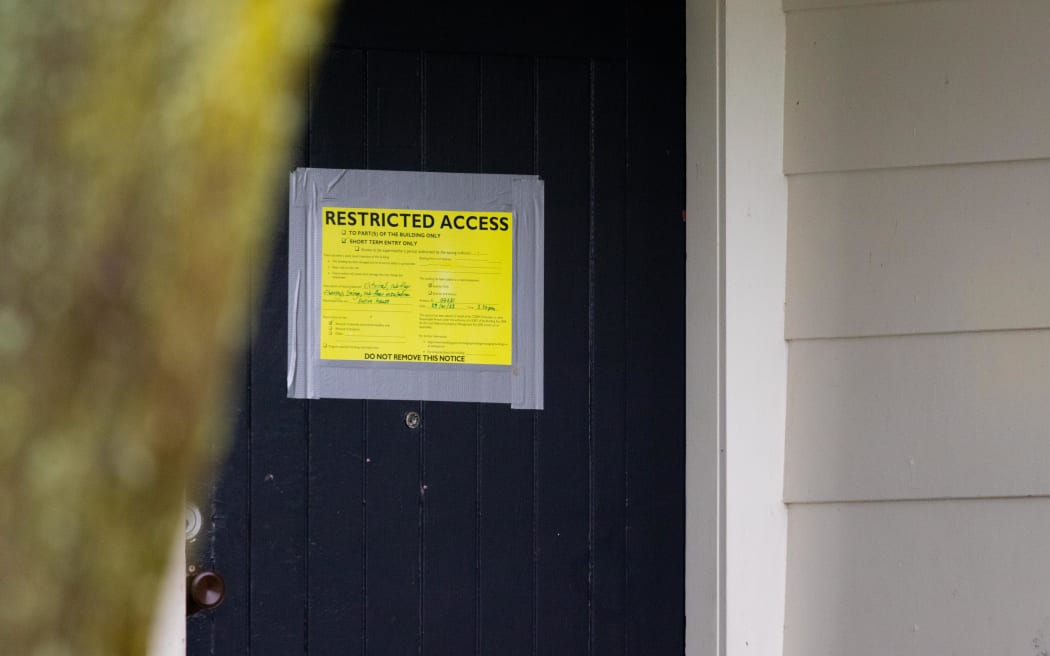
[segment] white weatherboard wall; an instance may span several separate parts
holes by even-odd
[[[783,0],[787,16],[784,159],[789,191],[786,325],[789,353],[784,495],[790,506],[784,651],[787,656],[851,654],[1042,654],[1050,651],[1050,562],[1045,549],[1050,522],[1050,216],[1050,4],[1043,0]]]

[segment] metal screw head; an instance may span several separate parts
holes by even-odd
[[[405,414],[404,420],[406,425],[409,429],[416,429],[419,427],[421,420],[420,414],[415,411],[410,411]]]

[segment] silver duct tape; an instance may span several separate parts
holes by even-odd
[[[289,209],[288,326],[288,396],[295,398],[336,398],[509,403],[515,409],[543,409],[543,291],[544,187],[538,176],[417,172],[400,172],[299,168],[291,174]],[[513,213],[513,275],[511,325],[511,361],[509,365],[321,359],[322,207],[468,210]]]

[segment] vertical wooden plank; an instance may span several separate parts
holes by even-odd
[[[478,404],[450,403],[425,403],[423,407],[424,453],[424,495],[422,645],[424,654],[472,654],[476,651],[477,621],[477,569],[476,524],[478,429]],[[475,56],[426,55],[423,69],[424,143],[423,157],[425,169],[444,171],[477,171],[479,164],[479,58]]]
[[[423,654],[474,654],[476,647],[477,624],[476,611],[476,545],[475,541],[476,457],[478,412],[476,404],[454,403],[424,403],[423,407],[425,463],[424,505],[422,638]]]
[[[367,167],[371,169],[398,170],[421,170],[421,137],[420,58],[417,53],[403,52],[369,51],[367,55]]]
[[[422,487],[420,476],[419,430],[408,429],[404,419],[408,411],[420,412],[422,406],[417,402],[382,401],[365,403],[365,428],[367,436],[366,521],[366,654],[381,656],[387,654],[417,654],[420,642],[420,519]]]
[[[366,477],[366,654],[416,654],[420,649],[420,592],[422,475],[421,466],[420,431],[408,428],[404,420],[406,411],[422,411],[419,402],[380,401],[365,403],[366,459],[368,465]],[[367,55],[367,166],[373,169],[418,170],[420,163],[420,85],[418,54],[369,51]]]
[[[287,221],[276,221],[277,229],[271,252],[266,254],[271,262],[268,272],[253,279],[256,302],[251,350],[250,524],[251,608],[250,631],[250,652],[255,653],[302,653],[305,639],[306,601],[305,587],[306,455],[306,405],[305,401],[286,398],[287,353],[287,266],[288,240]],[[282,195],[275,199],[275,206],[284,216],[287,199],[287,177],[283,175]],[[294,159],[296,166],[306,165],[306,148],[301,148]]]
[[[624,305],[626,145],[626,86],[624,61],[605,61],[592,63],[591,112],[591,222],[590,285],[591,415],[591,538],[593,554],[592,575],[591,654],[623,654],[626,594],[624,577],[625,559],[625,404],[628,398],[625,376],[625,309]]]
[[[478,172],[480,164],[480,57],[472,55],[443,55],[433,54],[425,56],[424,61],[424,170],[452,172]]]
[[[627,421],[628,563],[627,653],[649,656],[684,652],[684,483],[685,479],[684,400],[684,120],[684,5],[680,3],[653,3],[631,0],[629,8],[631,43],[628,84],[628,196],[627,311],[626,363],[628,380]]]
[[[538,171],[545,181],[546,198],[545,293],[547,307],[545,331],[545,410],[538,416],[535,477],[537,490],[537,627],[539,654],[586,654],[589,641],[589,442],[588,270],[589,250],[589,83],[590,71],[586,59],[543,59],[538,62]]]
[[[524,656],[532,654],[534,637],[533,504],[534,495],[533,454],[535,412],[512,410],[506,405],[484,404],[479,409],[479,589],[479,652],[486,656]],[[534,173],[534,66],[529,58],[483,57],[481,76],[481,168],[486,173]]]
[[[363,402],[331,399],[310,402],[309,415],[307,549],[308,643],[310,649],[319,652],[348,649],[353,653],[363,653],[364,627],[364,458]],[[364,162],[364,56],[362,51],[333,49],[312,76],[310,116],[310,167],[359,168]]]
[[[308,643],[313,650],[349,649],[351,654],[363,651],[364,624],[364,518],[363,489],[365,458],[363,448],[363,402],[337,399],[311,401],[310,420],[308,534]]]
[[[211,614],[215,625],[210,654],[242,654],[247,652],[249,641],[249,624],[246,610],[249,606],[250,594],[249,586],[250,574],[248,556],[249,544],[248,519],[250,507],[248,480],[249,468],[249,408],[247,383],[250,376],[246,338],[244,360],[230,383],[241,388],[237,396],[239,400],[231,425],[232,443],[219,480],[212,497],[210,518],[203,507],[205,530],[212,528],[212,539],[210,549],[212,556],[211,566],[225,578],[227,600]]]
[[[365,59],[363,51],[334,48],[328,51],[323,61],[315,65],[311,73],[311,94],[309,124],[309,163],[310,167],[333,168],[362,168],[365,159]]]

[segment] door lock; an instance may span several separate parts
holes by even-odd
[[[226,589],[223,577],[214,571],[201,571],[201,572],[188,576],[186,585],[187,595],[187,608],[186,613],[188,617],[200,611],[213,609],[219,606],[225,599]]]

